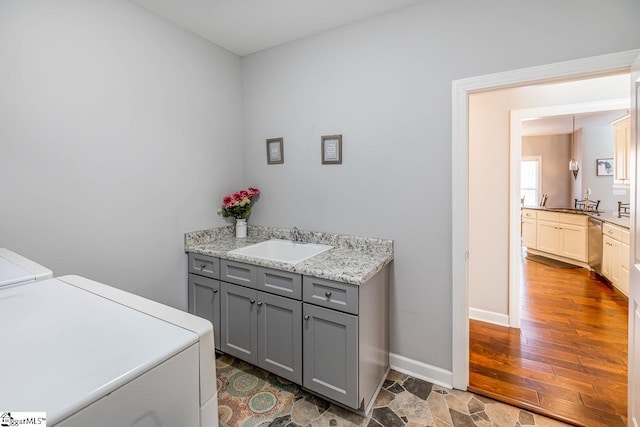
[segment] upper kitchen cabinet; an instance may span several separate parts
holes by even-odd
[[[630,170],[629,166],[630,160],[630,115],[625,116],[613,122],[614,128],[614,186],[621,186],[628,187],[630,183]]]

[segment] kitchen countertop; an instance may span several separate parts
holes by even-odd
[[[306,242],[330,245],[335,247],[295,265],[230,253],[233,250],[271,239],[291,239],[290,229],[283,229],[248,225],[247,238],[235,238],[233,226],[219,227],[185,234],[185,252],[189,252],[243,262],[275,269],[299,273],[305,275],[358,285],[363,284],[393,260],[393,241],[391,240],[305,231],[300,231]]]
[[[618,217],[617,212],[601,212],[597,213],[580,211],[568,212],[564,212],[560,211],[561,208],[556,208],[526,207],[522,207],[522,209],[539,210],[539,211],[556,212],[574,214],[585,215],[599,219],[617,226],[629,229],[630,227],[630,217]]]

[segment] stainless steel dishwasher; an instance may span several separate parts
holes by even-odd
[[[588,222],[588,264],[598,277],[601,275],[602,258],[602,248],[603,244],[602,231],[602,227],[603,221],[597,218],[590,216]]]

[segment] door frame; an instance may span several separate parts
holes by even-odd
[[[470,94],[476,92],[599,76],[619,72],[628,72],[636,58],[640,53],[640,49],[562,62],[452,81],[452,386],[457,389],[466,390],[469,382],[469,326],[468,273],[469,246],[468,242],[469,222],[469,184],[469,147],[468,134],[469,116],[468,111]]]

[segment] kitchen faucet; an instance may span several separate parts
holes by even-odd
[[[297,227],[295,226],[291,229],[292,241],[292,242],[297,243],[306,243],[303,238],[301,233]]]

